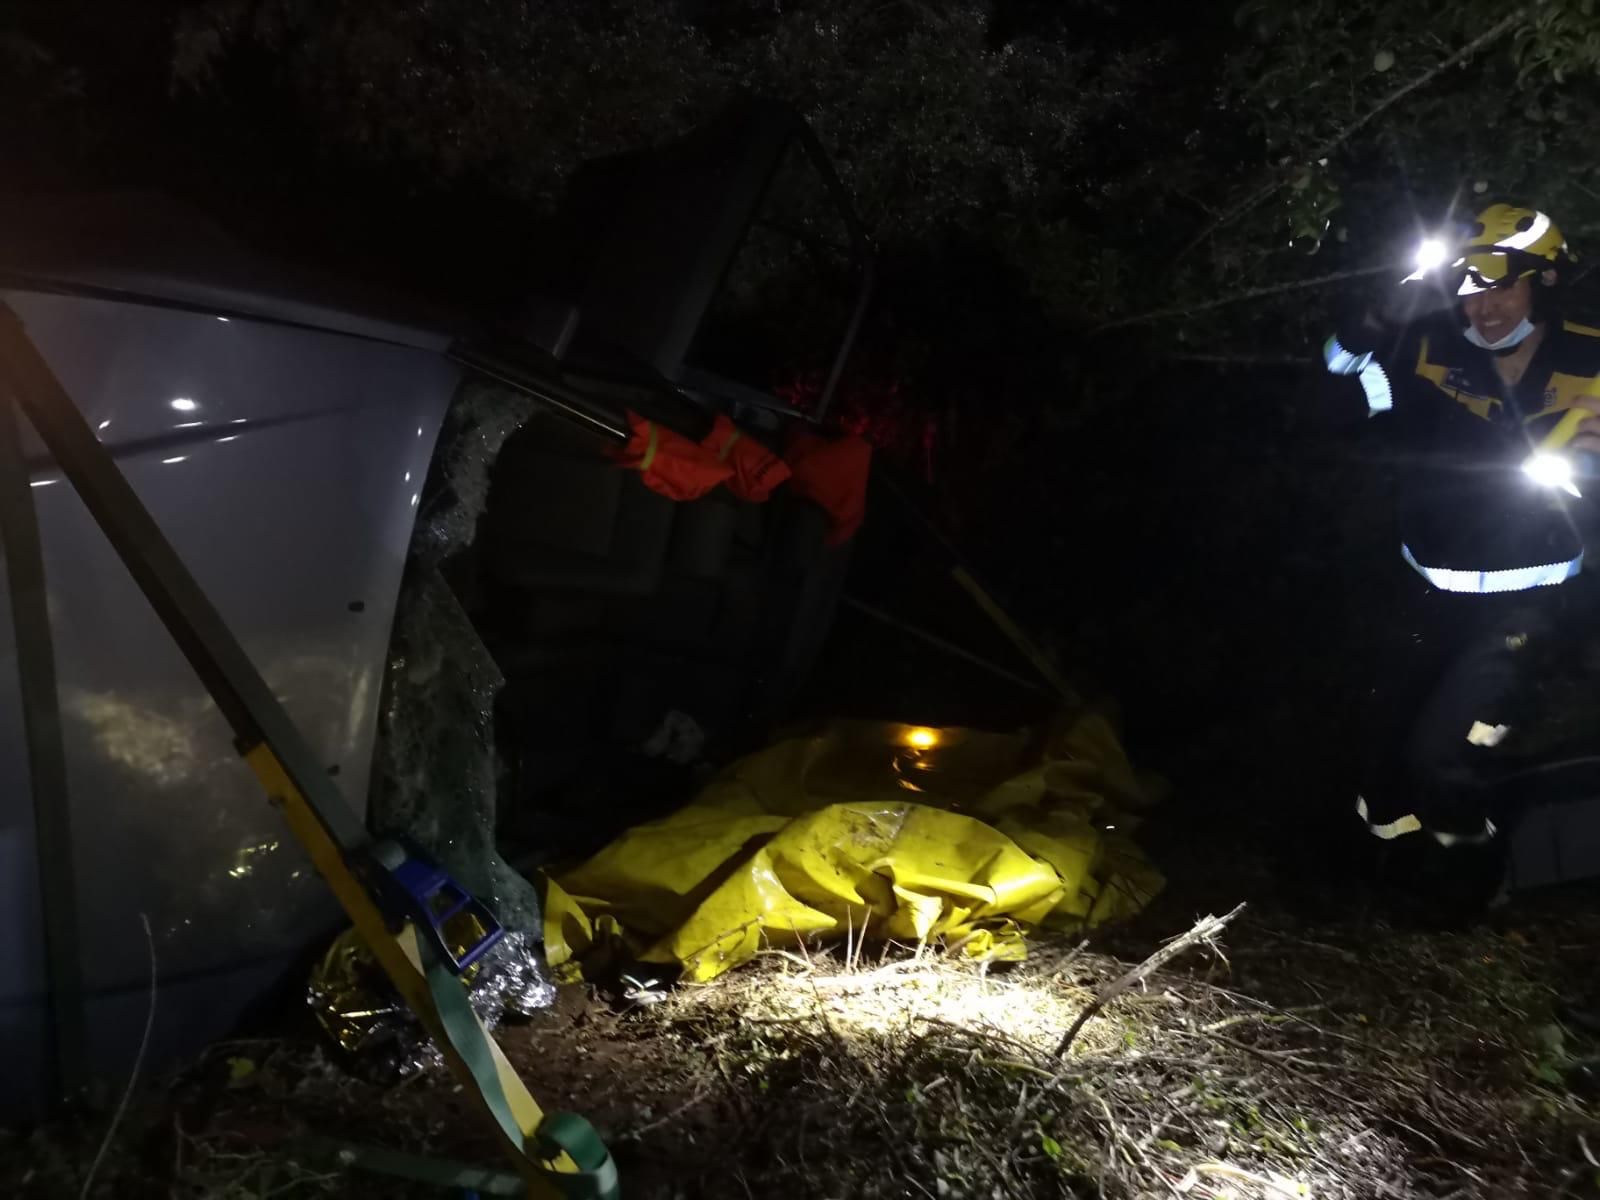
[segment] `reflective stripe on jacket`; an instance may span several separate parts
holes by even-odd
[[[1403,560],[1433,586],[1443,591],[1482,594],[1559,585],[1582,570],[1584,544],[1578,526],[1587,516],[1587,500],[1573,500],[1557,489],[1540,488],[1520,472],[1531,448],[1581,396],[1600,394],[1600,330],[1568,321],[1549,325],[1521,380],[1508,388],[1494,370],[1494,356],[1464,340],[1454,314],[1446,314],[1376,338],[1365,328],[1328,339],[1323,355],[1328,372],[1359,383],[1361,410],[1356,409],[1356,389],[1350,389],[1350,412],[1382,420],[1395,461]]]

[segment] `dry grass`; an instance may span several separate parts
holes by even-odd
[[[1054,1055],[1060,1035],[1091,998],[1124,974],[1128,964],[1066,943],[1040,945],[1029,962],[1002,971],[931,955],[846,964],[844,952],[772,955],[711,985],[677,990],[621,1019],[629,1034],[665,1053],[678,1083],[650,1093],[650,1120],[621,1119],[639,1163],[665,1169],[641,1195],[1261,1197],[1452,1197],[1592,1195],[1597,1174],[1586,1147],[1600,1145],[1594,1110],[1538,1077],[1559,1064],[1542,961],[1516,934],[1432,935],[1385,932],[1345,946],[1258,922],[1235,931],[1232,957],[1161,972],[1113,1002],[1087,1026],[1064,1059]],[[629,1101],[612,1096],[601,1103],[621,1117]],[[683,1096],[689,1107],[661,1110],[665,1096]]]
[[[499,1035],[539,1095],[590,1115],[618,1155],[629,1199],[663,1197],[1232,1197],[1236,1200],[1593,1196],[1600,1131],[1594,1108],[1550,1083],[1568,1048],[1551,1014],[1562,965],[1586,971],[1600,945],[1600,924],[1585,908],[1570,920],[1441,936],[1372,927],[1302,928],[1284,913],[1247,912],[1213,948],[1199,947],[1112,1000],[1087,1023],[1064,1058],[1054,1053],[1064,1030],[1150,946],[1118,959],[1070,939],[1037,941],[1027,963],[988,967],[961,958],[880,945],[772,954],[709,985],[666,989],[640,976],[611,995],[568,988],[556,1010]],[[181,1081],[135,1107],[102,1174],[104,1196],[223,1197],[440,1194],[306,1162],[294,1148],[307,1131],[488,1162],[493,1154],[447,1079],[430,1073],[402,1082],[359,1082],[304,1041],[282,1040],[219,1048]],[[67,1196],[103,1126],[93,1119],[13,1136],[7,1161],[28,1160],[29,1183],[11,1175],[5,1194]]]

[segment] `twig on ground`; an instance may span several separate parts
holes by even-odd
[[[1052,979],[1059,980],[1066,969],[1076,961],[1087,947],[1090,939],[1086,937],[1076,943],[1068,953],[1057,962],[1051,964],[1051,973]]]
[[[809,971],[814,970],[813,964],[808,957],[803,957],[788,951],[776,949],[764,949],[756,952],[758,957],[770,956],[785,959]]]
[[[1194,1165],[1176,1190],[1183,1192],[1190,1191],[1197,1183],[1200,1175],[1213,1175],[1262,1187],[1279,1196],[1296,1197],[1303,1195],[1303,1191],[1292,1181],[1278,1180],[1249,1171],[1229,1163],[1217,1162],[1208,1162]]]
[[[822,988],[859,989],[866,988],[900,974],[913,967],[920,965],[908,960],[889,963],[856,974],[842,974],[827,976],[815,976],[810,980],[814,986]]]
[[[709,1096],[711,1089],[707,1084],[687,1101],[660,1117],[645,1124],[628,1130],[624,1135],[625,1140],[637,1140],[644,1134],[673,1121],[703,1101]]]
[[[1068,1029],[1055,1049],[1056,1057],[1063,1056],[1085,1024],[1103,1009],[1106,1004],[1139,983],[1192,946],[1215,937],[1247,906],[1242,902],[1221,918],[1209,914],[1200,920],[1186,933],[1166,944],[1098,993]]]

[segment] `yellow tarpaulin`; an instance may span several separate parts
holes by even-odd
[[[620,936],[643,961],[681,964],[686,979],[706,981],[765,947],[848,933],[913,942],[937,940],[989,958],[1020,958],[1025,926],[1083,927],[1135,912],[1158,891],[1163,881],[1128,836],[1148,798],[1106,718],[1090,711],[1046,729],[1003,734],[858,721],[835,721],[816,734],[787,739],[726,767],[686,809],[631,829],[583,865],[550,880],[546,911],[546,948],[552,966],[568,962],[610,936]]]

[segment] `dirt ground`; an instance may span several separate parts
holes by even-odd
[[[626,1197],[1166,1197],[1303,1198],[1567,1196],[1600,1195],[1600,1107],[1561,1079],[1588,1044],[1560,1012],[1563,997],[1585,996],[1600,940],[1600,908],[1586,891],[1520,897],[1469,932],[1430,933],[1359,915],[1312,922],[1273,900],[1270,876],[1235,864],[1227,880],[1203,889],[1182,879],[1134,926],[1083,939],[1058,935],[1034,939],[1026,963],[983,965],[902,946],[871,946],[768,954],[708,985],[671,989],[638,974],[618,991],[567,986],[552,1010],[499,1031],[501,1041],[544,1103],[584,1113],[601,1131],[619,1163]],[[439,1071],[373,1081],[351,1073],[307,1030],[215,1047],[186,1073],[140,1092],[119,1125],[89,1194],[102,1197],[437,1196],[445,1189],[346,1169],[310,1136],[493,1165],[493,1150],[450,1080]],[[0,1138],[0,1179],[8,1196],[77,1196],[110,1119],[109,1105]],[[1058,1055],[1065,1031],[1140,960],[1225,901],[1247,905],[1228,927],[1109,1001]]]

